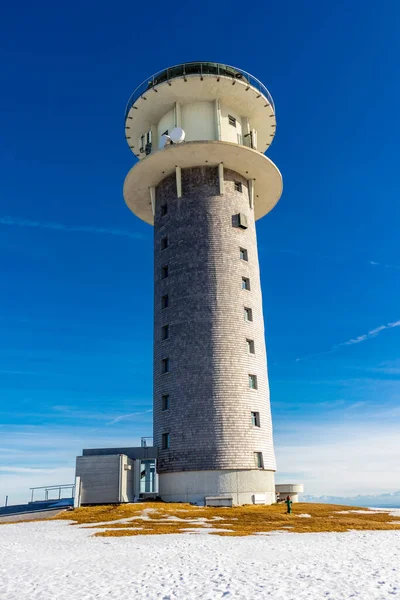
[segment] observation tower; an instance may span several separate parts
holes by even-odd
[[[125,132],[128,145],[139,160],[127,175],[124,185],[124,199],[133,214],[154,227],[154,443],[158,448],[159,491],[163,500],[202,503],[209,497],[232,498],[233,504],[253,503],[261,494],[267,503],[275,502],[275,463],[255,221],[265,216],[279,200],[282,190],[282,177],[277,167],[264,155],[275,135],[276,121],[273,101],[267,89],[254,77],[241,69],[211,62],[191,62],[172,67],[155,74],[140,85],[131,96],[126,109]]]

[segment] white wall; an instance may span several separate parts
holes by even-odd
[[[161,119],[158,124],[157,129],[157,139],[160,140],[161,136],[166,130],[171,131],[171,129],[173,129],[175,125],[174,120],[174,108],[173,108],[165,114]]]
[[[225,470],[176,472],[159,474],[159,492],[162,499],[167,502],[191,502],[204,505],[205,496],[230,496],[233,500],[233,504],[237,505],[244,504],[252,504],[254,500],[254,494],[265,494],[267,504],[273,504],[276,500],[274,478],[274,471],[255,470]]]
[[[133,502],[134,498],[134,461],[126,456],[123,456],[122,459],[121,484],[121,502]]]
[[[186,141],[190,141],[205,140],[210,141],[218,139],[218,131],[216,109],[215,101],[200,101],[186,104],[181,104],[180,114],[181,118],[181,126],[184,130],[186,135]],[[242,134],[248,131],[242,131],[242,116],[228,106],[221,103],[220,107],[221,121],[220,119],[221,133],[221,140],[233,143],[244,143]],[[157,128],[157,136],[158,140],[166,130],[171,131],[175,126],[175,114],[174,107],[160,119]],[[229,114],[236,119],[236,126],[229,124]],[[248,119],[244,118],[244,122],[248,130]],[[154,145],[154,150],[156,150],[158,145]]]
[[[227,142],[238,143],[238,134],[242,137],[242,120],[241,116],[233,110],[227,106],[221,103],[221,136],[222,140]],[[230,115],[236,119],[236,127],[230,125],[228,117]]]
[[[215,123],[215,106],[214,102],[193,102],[195,103],[183,104],[181,108],[182,127],[186,134],[186,141],[205,140],[213,140],[217,139]]]
[[[95,455],[91,456],[79,456],[76,460],[76,476],[81,478],[81,504],[91,504],[112,503],[119,502],[119,485],[120,455]]]

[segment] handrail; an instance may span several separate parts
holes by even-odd
[[[58,485],[46,486],[30,487],[29,489],[30,491],[33,490],[45,489],[52,490],[50,489],[69,488],[74,487],[75,484],[71,483],[73,484],[64,484]]]
[[[36,490],[45,490],[45,497],[44,501],[49,501],[49,491],[58,490],[58,499],[61,500],[62,490],[71,489],[71,496],[74,497],[75,488],[75,484],[63,484],[59,485],[54,485],[46,486],[32,487],[28,489],[31,491],[31,504],[34,500],[34,495]],[[55,498],[50,500],[56,500]]]
[[[153,443],[153,438],[152,436],[149,436],[145,437],[141,437],[141,447],[147,448],[148,447],[147,440],[151,440]]]
[[[145,92],[164,82],[168,82],[172,79],[179,77],[187,78],[187,76],[200,75],[201,79],[205,76],[210,75],[214,75],[218,77],[230,77],[233,79],[244,80],[268,100],[275,113],[275,109],[272,97],[267,89],[257,78],[243,70],[232,66],[218,63],[206,62],[192,62],[188,63],[183,63],[163,70],[156,73],[142,82],[133,92],[128,101],[125,112],[125,120],[130,110],[138,98],[143,96]]]

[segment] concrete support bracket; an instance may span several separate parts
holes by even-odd
[[[81,480],[80,476],[76,476],[75,478],[74,499],[73,507],[78,509],[81,505]]]
[[[219,191],[220,195],[223,195],[224,193],[224,166],[222,162],[218,164],[218,168],[219,186]]]
[[[253,179],[249,179],[248,182],[248,186],[249,202],[250,208],[253,209],[254,207],[254,181]]]
[[[176,184],[177,198],[181,198],[182,196],[182,185],[181,168],[178,166],[175,167],[176,177]]]
[[[248,117],[242,117],[242,128],[243,144],[246,146],[251,147],[251,131]]]
[[[152,124],[150,129],[151,133],[151,137],[152,151],[154,152],[158,147],[158,140],[157,129],[157,125],[153,124]]]
[[[215,117],[216,133],[216,137],[217,141],[222,139],[221,134],[221,111],[220,100],[216,98],[215,103]]]
[[[257,149],[257,132],[255,129],[251,129],[251,133],[252,145],[251,147],[254,149]]]
[[[150,194],[150,198],[152,210],[153,218],[155,215],[155,187],[151,187],[149,188]]]
[[[133,478],[134,484],[133,495],[134,493],[134,501],[138,501],[140,497],[140,491],[141,475],[141,463],[140,459],[135,459],[134,462],[133,466],[134,474]]]
[[[181,116],[181,105],[179,102],[175,102],[174,107],[174,123],[175,127],[181,127],[181,121],[182,123]]]

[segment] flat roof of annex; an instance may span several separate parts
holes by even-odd
[[[137,87],[129,99],[125,113],[125,133],[128,144],[136,155],[135,142],[145,131],[158,122],[173,106],[175,102],[186,103],[218,100],[244,117],[248,117],[252,128],[257,130],[257,150],[264,153],[271,144],[275,134],[276,126],[275,107],[269,91],[259,80],[247,72],[232,66],[211,62],[189,62],[167,68],[149,77]]]

